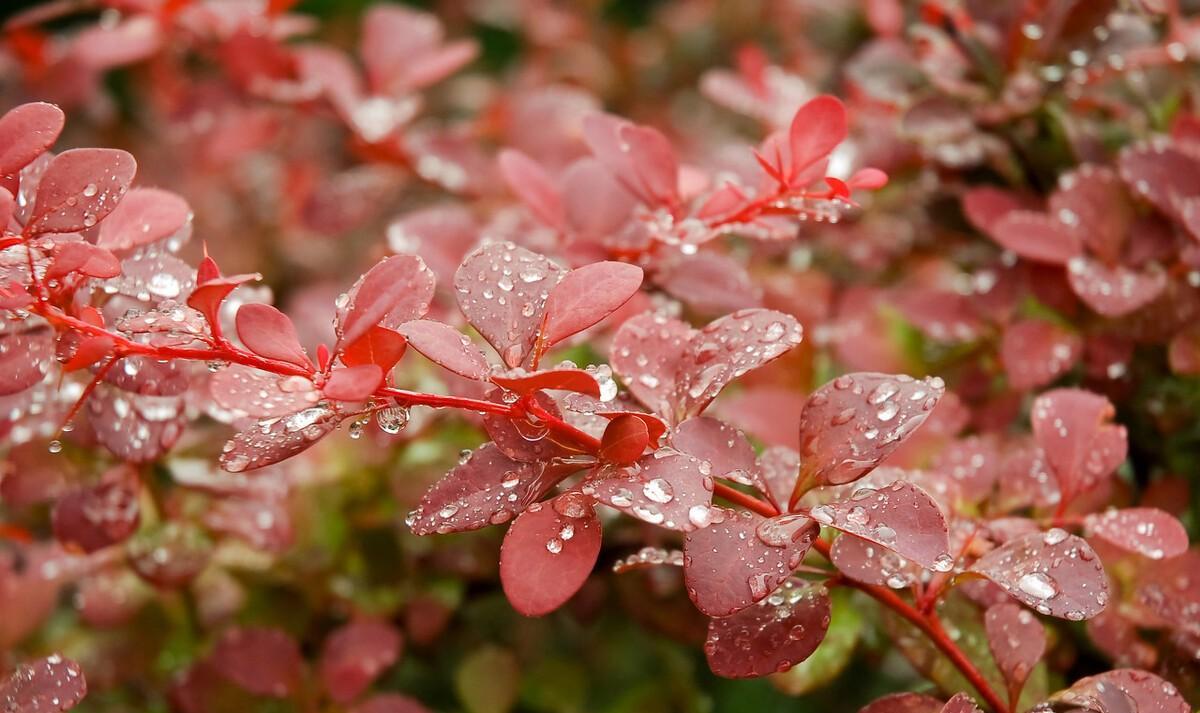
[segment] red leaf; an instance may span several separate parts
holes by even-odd
[[[984,713],[976,704],[968,694],[960,692],[954,695],[945,705],[941,710],[941,713]]]
[[[697,459],[670,449],[661,449],[654,453],[644,456],[628,471],[629,477],[612,477],[590,480],[583,485],[583,492],[610,506],[651,524],[686,532],[710,523],[713,479],[704,473],[704,464]]]
[[[547,484],[542,477],[546,466],[542,463],[523,463],[510,459],[492,442],[474,451],[467,460],[450,471],[426,492],[417,508],[410,513],[405,522],[416,535],[441,534],[471,530],[509,521],[544,494]]]
[[[712,507],[708,526],[688,533],[684,547],[685,557],[684,576],[689,596],[701,612],[714,617],[728,617],[763,599],[781,586],[801,563],[820,530],[815,522],[802,515],[783,515],[768,519],[755,513]]]
[[[6,681],[0,684],[0,709],[17,713],[40,713],[48,711],[68,711],[80,703],[87,693],[87,684],[83,673],[78,664],[55,653],[38,661],[21,664]]]
[[[220,323],[219,316],[220,307],[229,294],[241,284],[249,281],[261,279],[261,275],[256,273],[214,278],[197,285],[187,298],[187,305],[202,313],[212,329],[216,332],[219,328]]]
[[[1180,200],[1200,195],[1200,162],[1192,156],[1165,142],[1151,141],[1128,146],[1120,152],[1118,162],[1120,175],[1132,192],[1152,204],[1163,214],[1177,220],[1181,218],[1177,210]]]
[[[1024,196],[989,186],[969,189],[963,196],[962,201],[963,212],[970,223],[980,231],[991,235],[996,223],[1008,213],[1016,210],[1036,208]]]
[[[555,610],[576,593],[590,575],[598,557],[601,544],[601,522],[585,499],[569,492],[549,503],[534,503],[514,521],[506,534],[501,548],[500,573],[503,589],[513,607],[525,616],[540,616]]]
[[[1188,538],[1187,531],[1176,517],[1165,511],[1155,508],[1139,508],[1111,509],[1102,513],[1090,513],[1084,520],[1085,533],[1090,537],[1097,537],[1128,551],[1153,559],[1171,558],[1182,554],[1188,550]]]
[[[55,360],[55,336],[53,330],[43,327],[20,331],[14,331],[0,336],[0,396],[6,396],[18,393],[41,381]]]
[[[72,273],[78,273],[84,276],[98,278],[112,278],[121,274],[121,264],[115,255],[103,248],[84,241],[66,241],[58,244],[55,249],[53,262],[44,274],[47,279],[56,279]]]
[[[1095,616],[1107,605],[1109,596],[1107,578],[1099,558],[1087,542],[1058,528],[1043,533],[1034,532],[1015,538],[980,558],[971,568],[1001,586],[1013,597],[1041,613],[1077,621]]]
[[[603,434],[598,455],[603,461],[620,465],[630,465],[641,457],[650,443],[648,428],[644,420],[631,414],[623,414],[610,421]]]
[[[561,278],[562,269],[546,258],[508,242],[483,245],[465,257],[455,276],[458,305],[467,319],[493,347],[509,367],[519,367],[531,349],[538,328],[541,323],[545,303],[551,291]]]
[[[276,308],[266,304],[253,303],[242,305],[238,310],[235,323],[239,338],[248,349],[258,355],[270,359],[287,362],[303,368],[314,368],[311,361],[300,344],[296,331],[290,319]]]
[[[124,151],[111,149],[73,149],[61,153],[50,162],[38,185],[34,208],[26,226],[26,233],[33,235],[49,232],[60,233],[77,232],[94,226],[108,215],[123,197],[133,179],[136,169],[136,163],[131,155]]]
[[[334,631],[325,639],[319,664],[319,671],[322,682],[331,699],[340,704],[348,703],[362,694],[379,675],[396,663],[401,653],[402,639],[399,631],[387,622],[375,619],[361,618],[350,622]]]
[[[522,462],[543,461],[576,452],[569,451],[555,439],[549,437],[549,426],[536,416],[511,417],[506,415],[487,413],[483,416],[484,425],[489,437],[508,456]],[[543,392],[536,392],[531,396],[542,408],[556,417],[561,417],[561,412],[556,403],[549,395]],[[502,389],[496,388],[489,392],[488,399],[497,402],[501,401]]]
[[[315,406],[284,416],[261,420],[236,434],[223,448],[220,458],[221,465],[226,471],[236,473],[264,467],[289,458],[307,449],[334,430],[342,418],[332,410],[319,406]]]
[[[545,305],[545,316],[539,336],[543,348],[547,348],[598,323],[626,303],[639,289],[643,276],[642,268],[624,263],[607,261],[590,264],[571,271],[551,290]]]
[[[1048,212],[1075,233],[1094,255],[1110,263],[1120,259],[1134,216],[1125,188],[1114,171],[1106,167],[1085,164],[1060,176],[1059,185],[1049,199]]]
[[[344,348],[341,354],[341,361],[348,366],[375,365],[386,373],[392,369],[406,351],[407,341],[400,333],[382,327],[374,326],[358,339]]]
[[[682,322],[657,313],[646,313],[627,320],[614,336],[610,352],[611,366],[623,379],[626,386],[639,400],[658,415],[674,415],[674,396],[682,358],[688,350],[695,331]]]
[[[185,227],[190,234],[191,209],[188,204],[176,194],[159,189],[138,187],[129,191],[100,227],[97,242],[99,246],[115,251],[123,251],[154,243],[176,235],[175,242],[180,243],[186,238]]]
[[[1021,391],[1026,391],[1046,385],[1072,369],[1082,356],[1083,344],[1078,334],[1045,320],[1030,319],[1012,323],[1005,328],[1001,349],[1001,355],[1011,388]]]
[[[485,380],[490,372],[490,367],[483,353],[471,343],[470,339],[452,327],[443,323],[430,320],[418,320],[402,324],[400,331],[407,339],[412,348],[432,361],[457,374],[476,381]]]
[[[396,255],[381,260],[357,281],[348,294],[344,307],[339,308],[335,328],[339,338],[335,353],[343,346],[356,341],[376,325],[396,331],[403,323],[422,317],[427,311],[434,292],[435,280],[433,274],[419,257],[408,255]]]
[[[989,647],[1003,676],[1008,683],[1010,700],[1017,700],[1026,681],[1035,666],[1041,661],[1046,645],[1046,634],[1043,625],[1028,609],[1011,602],[1005,602],[989,607],[985,615],[985,626]]]
[[[167,452],[182,435],[186,416],[182,397],[175,395],[136,394],[102,384],[86,402],[87,411],[96,437],[105,448],[124,460],[142,463],[153,461]],[[120,368],[109,371],[109,379],[120,379],[115,374]]]
[[[790,155],[788,178],[790,182],[796,179],[807,169],[828,156],[846,137],[848,132],[846,110],[841,101],[834,97],[825,95],[814,98],[799,108],[792,120],[788,133],[788,148]]]
[[[804,586],[790,579],[777,593],[782,599],[781,603],[761,602],[728,617],[711,619],[704,649],[710,668],[718,675],[730,678],[749,678],[784,671],[808,658],[823,640],[830,621],[830,598],[823,586]]]
[[[924,422],[944,393],[944,382],[936,376],[917,381],[907,376],[864,372],[842,375],[811,394],[802,414],[800,428],[800,448],[803,466],[802,477],[810,486],[847,483],[862,477],[890,454]]]
[[[1127,450],[1126,429],[1122,426],[1109,423],[1116,413],[1112,404],[1103,396],[1079,389],[1057,389],[1043,394],[1034,401],[1031,411],[1031,421],[1035,438],[1058,481],[1064,499],[1069,502],[1073,497],[1092,488],[1108,478],[1125,459]]]
[[[416,700],[400,694],[385,693],[375,695],[352,708],[350,713],[430,713],[428,709]]]
[[[223,677],[248,692],[258,695],[279,698],[286,698],[297,690],[302,680],[304,666],[299,647],[294,639],[283,630],[258,627],[231,628],[224,632],[206,659]]]
[[[992,238],[1003,247],[1028,260],[1062,266],[1082,253],[1082,244],[1079,237],[1056,219],[1043,213],[1024,210],[1012,210],[994,222],[989,231]]]
[[[561,229],[565,228],[565,210],[558,190],[545,170],[537,163],[522,152],[512,149],[506,149],[501,151],[498,157],[498,163],[501,175],[509,187],[541,222],[552,228]]]
[[[1145,713],[1151,711],[1155,713],[1187,713],[1192,709],[1173,684],[1149,672],[1133,669],[1117,669],[1081,679],[1069,688],[1053,695],[1050,700],[1100,713]]]
[[[596,398],[600,397],[600,386],[593,375],[581,369],[572,369],[562,368],[508,376],[497,375],[490,378],[493,383],[517,394],[525,395],[542,390],[560,390],[589,395]]]
[[[0,118],[0,178],[14,175],[54,144],[63,128],[65,117],[62,111],[55,105],[40,102],[24,104],[13,108]],[[0,225],[0,229],[7,226]]]
[[[925,492],[911,483],[899,480],[881,489],[859,488],[850,499],[814,507],[809,514],[817,522],[881,545],[927,568],[948,572],[954,562],[949,554],[948,531],[945,519],[936,502]]]
[[[856,581],[874,585],[887,586],[894,589],[902,589],[919,581],[922,574],[921,567],[891,550],[851,534],[843,534],[834,540],[831,550],[831,561],[843,575]]]
[[[327,397],[334,400],[352,402],[366,401],[383,383],[384,373],[380,367],[374,364],[363,364],[363,365],[334,369],[322,390]]]

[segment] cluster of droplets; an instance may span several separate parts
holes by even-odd
[[[683,567],[684,563],[684,553],[679,550],[670,550],[648,546],[642,548],[637,552],[617,560],[612,567],[613,572],[622,573],[643,568],[664,565]]]

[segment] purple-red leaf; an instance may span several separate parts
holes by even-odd
[[[688,419],[677,426],[671,437],[671,443],[677,449],[709,464],[711,476],[758,487],[763,492],[757,475],[758,465],[753,447],[742,432],[717,419],[703,416]]]
[[[912,483],[898,480],[880,489],[860,488],[847,500],[816,506],[809,515],[818,522],[883,546],[927,568],[948,571],[954,562],[949,554],[948,531],[945,519],[938,505],[928,494]]]
[[[989,647],[1001,672],[1008,684],[1010,700],[1017,700],[1026,680],[1045,652],[1046,642],[1045,629],[1036,616],[1027,609],[1013,602],[1004,602],[988,607],[985,616],[985,626]]]
[[[1065,618],[1075,621],[1093,617],[1105,608],[1109,598],[1107,577],[1098,556],[1085,540],[1055,527],[1043,533],[1035,532],[1014,538],[980,558],[971,568],[1001,586],[1013,597],[1042,614]]]
[[[494,444],[485,444],[470,455],[469,459],[457,466],[428,490],[406,521],[416,535],[465,531],[509,521],[544,493],[545,485],[541,480],[545,465],[538,463],[520,463],[509,458]]]
[[[382,620],[363,618],[351,621],[333,632],[325,639],[319,663],[319,671],[322,682],[331,699],[340,704],[345,704],[356,698],[384,671],[392,666],[400,656],[402,644],[400,632],[393,626]]]
[[[1074,293],[1098,313],[1107,317],[1120,317],[1135,311],[1154,301],[1163,293],[1168,284],[1168,273],[1157,264],[1151,263],[1140,269],[1118,264],[1110,266],[1099,260],[1085,257],[1077,257],[1069,261],[1067,272],[1068,280]]]
[[[293,323],[284,313],[269,305],[256,303],[242,305],[238,310],[235,321],[238,337],[249,350],[262,357],[290,363],[303,368],[311,368],[312,364],[300,343]]]
[[[811,394],[802,413],[800,428],[800,448],[803,466],[802,476],[808,485],[841,484],[851,482],[866,474],[891,453],[925,421],[944,393],[944,382],[935,376],[918,381],[908,376],[862,372],[840,376]]]
[[[1081,239],[1055,218],[1040,212],[1021,210],[1012,210],[1001,217],[992,224],[989,232],[992,238],[1003,247],[1028,260],[1056,265],[1063,265],[1073,258],[1080,255],[1083,247]]]
[[[531,349],[542,319],[545,303],[551,291],[561,278],[563,269],[545,257],[507,242],[483,245],[465,258],[454,277],[459,307],[467,319],[493,347],[509,367],[519,367]]]
[[[593,496],[599,501],[651,524],[686,532],[706,525],[710,522],[713,485],[712,477],[706,474],[704,464],[697,459],[670,449],[662,449],[639,459],[635,465],[626,470],[628,477],[611,477],[589,480],[583,487],[583,493]]]
[[[805,586],[790,579],[776,594],[782,601],[775,603],[774,598],[746,608],[730,617],[711,619],[704,648],[709,665],[715,674],[729,678],[757,677],[786,670],[809,657],[823,640],[830,621],[830,598],[823,586]]]
[[[643,276],[641,268],[625,263],[606,261],[589,264],[571,271],[552,289],[546,301],[544,321],[539,336],[543,348],[551,346],[598,323],[626,303],[639,289]]]
[[[53,509],[52,520],[55,538],[64,545],[77,548],[85,552],[92,552],[127,539],[137,528],[140,517],[136,480],[121,479],[102,483],[69,493],[58,500]]]
[[[125,151],[110,149],[73,149],[60,154],[51,161],[38,185],[34,208],[25,228],[28,234],[77,232],[94,226],[114,210],[131,184],[136,171],[136,163],[131,155]]]
[[[601,523],[587,499],[568,492],[549,503],[534,503],[513,522],[505,536],[501,549],[500,574],[504,591],[513,607],[525,616],[538,616],[554,611],[578,591],[592,571],[598,557],[601,543]]]
[[[430,320],[418,320],[404,323],[399,329],[412,348],[432,361],[453,372],[470,379],[480,381],[486,379],[490,371],[490,367],[483,353],[462,333],[446,324]]]
[[[220,460],[222,467],[227,471],[235,473],[256,469],[284,460],[306,450],[335,429],[341,418],[336,412],[321,406],[315,406],[285,416],[263,419],[236,434],[223,448]]]
[[[889,694],[860,709],[858,713],[941,713],[944,704],[939,700],[927,695],[909,692]]]
[[[1053,701],[1099,713],[1187,713],[1192,709],[1173,684],[1149,672],[1135,669],[1117,669],[1081,679],[1069,688],[1051,696]]]
[[[1187,531],[1176,517],[1165,511],[1155,508],[1135,507],[1137,508],[1112,509],[1102,513],[1090,513],[1084,520],[1085,533],[1090,537],[1097,537],[1128,551],[1153,559],[1171,558],[1182,554],[1189,548]]]
[[[21,664],[6,681],[0,684],[0,710],[16,713],[42,713],[67,711],[77,706],[87,693],[87,684],[83,673],[78,664],[54,654],[38,661]]]
[[[303,677],[303,661],[297,642],[285,632],[277,629],[251,627],[247,628],[233,628],[225,631],[214,647],[207,660],[222,676],[239,687],[253,694],[284,699],[298,689]]]
[[[265,418],[282,416],[302,410],[315,404],[320,398],[320,393],[309,379],[298,376],[285,377],[240,365],[231,365],[215,373],[209,380],[209,391],[214,401],[221,407],[232,412],[237,416],[248,416],[256,418]]]
[[[687,534],[684,547],[685,557],[684,576],[689,596],[701,612],[714,617],[728,617],[763,599],[781,586],[801,563],[819,531],[817,524],[803,515],[783,515],[768,519],[755,513],[712,507],[708,516],[710,524]]]
[[[1010,385],[1016,390],[1025,391],[1047,385],[1074,367],[1083,353],[1083,340],[1075,333],[1046,320],[1030,319],[1013,323],[1005,328],[1001,348],[1001,356]]]

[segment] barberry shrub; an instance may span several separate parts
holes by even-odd
[[[109,689],[121,678],[91,657],[36,645],[68,587],[78,622],[99,629],[134,623],[147,600],[162,599],[185,640],[212,628],[203,650],[172,666],[169,706],[187,713],[249,708],[268,701],[365,713],[426,711],[388,679],[410,640],[435,647],[446,608],[412,596],[401,629],[395,603],[339,597],[334,624],[315,634],[239,616],[252,597],[228,571],[236,562],[322,606],[321,595],[290,580],[306,570],[297,532],[308,527],[296,494],[327,482],[337,460],[405,470],[422,448],[468,425],[479,438],[415,500],[403,524],[418,537],[503,527],[497,578],[511,608],[528,618],[590,607],[604,547],[623,550],[610,581],[644,578],[642,597],[675,593],[674,606],[694,608],[709,669],[725,679],[769,677],[786,693],[808,693],[847,665],[869,601],[871,624],[932,685],[875,699],[863,712],[1077,711],[1186,713],[1196,677],[1198,567],[1167,468],[1191,460],[1156,456],[1136,429],[1187,438],[1161,392],[1143,410],[1138,389],[1195,390],[1199,178],[1196,119],[1180,114],[1169,136],[1135,136],[1114,152],[1065,119],[1077,160],[1051,166],[1023,154],[1055,112],[1136,111],[1104,83],[1127,66],[1169,73],[1186,60],[1195,28],[1173,3],[1095,18],[1071,4],[1016,3],[1005,13],[930,1],[911,14],[898,2],[863,3],[871,38],[847,70],[853,111],[750,46],[699,82],[705,96],[761,124],[761,142],[701,149],[662,129],[603,112],[591,96],[562,93],[494,109],[548,121],[547,136],[530,137],[518,117],[505,130],[419,123],[426,91],[476,60],[477,44],[450,40],[434,15],[385,5],[366,12],[357,54],[298,39],[309,25],[285,3],[112,3],[101,22],[52,38],[54,23],[78,9],[60,3],[20,14],[5,27],[13,58],[31,85],[73,77],[56,98],[69,107],[93,105],[108,70],[144,66],[163,106],[181,114],[217,177],[244,151],[270,151],[271,136],[287,118],[336,133],[362,165],[326,180],[318,158],[282,165],[280,183],[305,197],[276,216],[284,231],[349,232],[373,221],[358,199],[418,181],[458,199],[415,208],[387,226],[388,255],[283,310],[257,273],[228,274],[181,194],[139,184],[133,154],[103,147],[53,151],[67,120],[57,104],[27,101],[0,116],[0,385],[7,464],[0,485],[0,661],[3,710],[25,713],[74,708],[87,694],[86,672]],[[880,227],[934,222],[943,183],[956,207],[942,245],[878,245]],[[459,694],[468,710],[508,710],[514,691],[484,703],[468,683]],[[472,664],[511,678],[514,662],[485,648]],[[220,78],[193,91],[180,86],[204,59]],[[881,115],[899,126],[891,144],[869,148]],[[1072,666],[1081,645],[1105,666]],[[544,43],[566,42],[550,27],[537,28]],[[1093,67],[1087,41],[1108,55]]]

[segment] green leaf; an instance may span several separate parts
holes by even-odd
[[[521,689],[521,699],[523,706],[535,711],[546,713],[576,713],[584,710],[586,704],[588,675],[578,663],[558,658],[544,658],[537,663],[524,678]]]
[[[468,713],[507,713],[515,704],[520,686],[520,673],[517,661],[511,652],[496,646],[486,645],[475,650],[460,663],[455,675],[455,688],[459,699]]]
[[[836,589],[831,594],[831,619],[825,639],[811,656],[788,671],[770,676],[772,683],[783,692],[793,696],[799,696],[828,684],[844,670],[851,660],[863,628],[864,620],[848,590]]]

